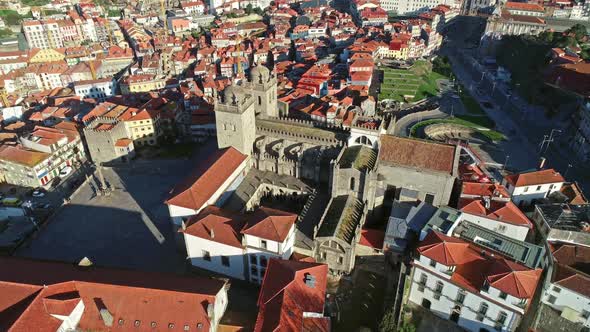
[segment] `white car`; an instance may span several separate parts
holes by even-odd
[[[65,176],[69,175],[72,171],[72,167],[68,166],[64,168],[60,171],[59,175],[63,177],[64,176]]]
[[[44,197],[45,195],[45,193],[40,190],[35,190],[34,192],[33,190],[32,196],[35,197]]]

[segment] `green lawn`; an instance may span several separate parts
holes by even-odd
[[[23,16],[19,15],[17,11],[13,10],[4,9],[0,10],[0,17],[2,17],[7,25],[19,25],[23,18],[31,17],[30,11],[27,16]]]
[[[384,68],[384,80],[381,89],[381,93],[378,99],[393,99],[397,101],[404,101],[403,95],[415,96],[409,101],[418,101],[428,97],[436,95],[439,91],[436,80],[445,78],[445,76],[431,71],[431,66],[429,62],[420,60],[415,63],[411,69],[400,69]]]
[[[475,129],[482,135],[493,141],[499,141],[505,139],[505,136],[501,133],[489,128],[493,127],[493,121],[486,117],[462,116],[458,116],[458,117],[442,119],[435,119],[427,120],[417,123],[411,127],[410,132],[411,136],[415,136],[419,129],[427,126],[432,124],[441,123],[452,123],[465,126],[471,128]]]

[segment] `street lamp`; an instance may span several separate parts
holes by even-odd
[[[503,167],[503,169],[507,169],[505,168],[507,167],[510,156],[511,155],[506,155],[505,161]]]
[[[555,132],[563,133],[562,132],[562,130],[556,129],[552,129],[548,140],[547,145],[545,149],[545,153],[547,151],[551,142],[553,142],[553,136]]]

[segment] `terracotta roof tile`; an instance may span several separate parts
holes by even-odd
[[[523,173],[508,175],[510,176],[506,176],[506,181],[516,187],[526,186],[547,184],[554,183],[565,182],[565,179],[561,175],[561,174],[553,169],[547,169],[543,170]]]
[[[533,229],[533,224],[526,216],[515,204],[510,201],[498,201],[494,200],[490,201],[489,209],[485,207],[485,203],[483,199],[473,199],[461,198],[459,202],[459,209],[465,213],[483,216],[487,218],[520,226],[524,226]]]
[[[247,217],[247,223],[241,233],[243,234],[255,236],[277,242],[282,242],[285,240],[297,219],[297,215],[295,214],[265,207],[260,207],[251,215]]]
[[[529,299],[533,297],[543,269],[530,269],[522,265],[508,260],[498,253],[491,254],[488,250],[458,238],[450,237],[432,230],[419,245],[417,250],[420,254],[446,266],[455,266],[455,270],[451,277],[451,281],[463,288],[478,293],[482,288],[486,280],[494,288],[518,298]]]
[[[324,309],[328,267],[324,264],[301,262],[297,261],[276,259],[272,258],[269,261],[266,273],[261,288],[258,301],[259,311],[254,331],[258,332],[277,331],[304,331],[303,326],[314,326],[313,331],[324,332],[329,331],[329,322],[324,321],[329,318],[318,320],[314,318],[308,322],[309,318],[303,316],[303,312],[323,314]],[[305,283],[306,277],[312,277],[315,281],[313,287]]]
[[[240,248],[242,247],[242,238],[241,231],[245,225],[245,221],[242,215],[238,214],[213,206],[207,206],[198,214],[190,218],[187,222],[186,228],[181,232],[194,236],[208,240]]]
[[[228,148],[216,151],[211,157],[201,163],[191,176],[190,176],[182,183],[174,188],[171,193],[170,197],[165,203],[169,205],[174,205],[191,209],[196,210],[201,208],[240,165],[245,161],[247,157],[234,148]]]
[[[379,157],[382,163],[397,166],[403,166],[422,170],[424,169],[451,174],[455,173],[454,167],[455,159],[455,146],[421,140],[405,138],[388,135],[383,135],[381,138],[381,149]]]

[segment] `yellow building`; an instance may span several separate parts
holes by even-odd
[[[133,140],[136,146],[149,145],[153,145],[157,144],[158,138],[161,135],[162,131],[160,127],[160,118],[158,110],[147,110],[145,109],[141,110],[130,108],[120,117],[124,122],[128,136]]]
[[[155,90],[163,89],[166,84],[165,78],[156,78],[155,76],[147,74],[142,74],[140,75],[133,75],[125,77],[120,85],[122,94],[129,94],[139,92],[147,92]]]
[[[65,54],[63,49],[46,48],[48,49],[35,49],[31,50],[29,59],[29,63],[41,63],[50,62],[63,61],[65,58]]]

